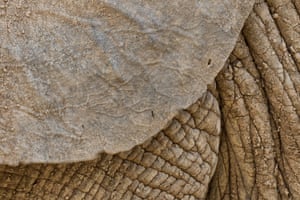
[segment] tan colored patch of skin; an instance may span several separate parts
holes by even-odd
[[[205,199],[209,183],[214,173],[216,167],[218,154],[220,133],[220,116],[219,107],[216,99],[211,93],[207,92],[203,97],[188,109],[180,112],[173,120],[168,127],[146,142],[142,145],[137,146],[129,151],[114,155],[101,154],[98,159],[93,161],[70,164],[48,165],[37,164],[33,165],[23,165],[16,167],[0,166],[0,199],[71,199],[75,200],[88,199],[117,199],[121,200],[128,199],[182,199],[186,200],[193,199]]]
[[[140,0],[126,1],[116,0],[78,1],[66,0],[22,0],[18,1],[1,1],[0,6],[0,51],[7,51],[5,55],[13,58],[13,62],[4,63],[0,59],[0,70],[8,68],[6,84],[10,82],[11,86],[5,94],[9,93],[10,105],[6,115],[0,115],[0,121],[6,124],[0,131],[1,135],[11,135],[1,142],[0,163],[14,165],[21,163],[58,163],[80,161],[95,159],[99,152],[115,154],[140,144],[163,129],[177,113],[181,109],[185,109],[197,100],[206,90],[207,84],[211,83],[224,64],[233,48],[243,24],[252,8],[254,0],[217,0],[211,1],[179,0],[149,1]],[[16,70],[14,62],[20,64]],[[3,97],[0,101],[8,100]]]
[[[97,160],[71,164],[49,165],[22,165],[18,167],[0,166],[0,197],[4,199],[146,199],[244,199],[248,200],[265,199],[300,199],[299,182],[300,167],[299,142],[299,111],[299,96],[300,78],[297,43],[299,39],[297,29],[293,24],[299,24],[299,1],[271,1],[258,1],[247,22],[236,46],[223,70],[216,79],[216,89],[211,90],[215,97],[209,93],[188,109],[182,112],[170,123],[169,127],[142,145],[136,147],[130,151],[115,155],[101,154]],[[218,145],[221,137],[220,151]],[[219,123],[222,119],[222,130]]]
[[[299,146],[300,124],[300,77],[299,62],[297,55],[300,51],[298,46],[300,35],[298,29],[300,21],[299,14],[299,6],[290,0],[282,1],[271,0],[256,4],[244,27],[242,35],[230,58],[229,63],[217,78],[218,91],[220,95],[222,115],[224,122],[224,131],[220,153],[220,160],[215,177],[212,182],[208,199],[300,199],[300,150]]]

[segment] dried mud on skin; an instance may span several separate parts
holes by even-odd
[[[207,93],[194,105],[174,119],[168,128],[161,132],[152,139],[128,152],[115,155],[101,154],[97,160],[72,164],[48,165],[22,165],[18,167],[0,166],[0,199],[116,199],[210,199],[214,200],[223,199],[245,199],[249,200],[264,199],[300,199],[300,150],[299,146],[300,128],[299,118],[300,114],[300,55],[299,24],[300,2],[295,0],[270,0],[257,3],[247,21],[238,42],[227,63],[216,79],[216,90]],[[223,124],[219,130],[219,122]]]

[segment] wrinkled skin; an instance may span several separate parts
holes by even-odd
[[[300,45],[299,16],[300,10],[299,1],[281,0],[270,0],[257,4],[254,8],[245,25],[239,41],[227,64],[216,80],[220,99],[219,103],[222,111],[223,128],[222,139],[219,157],[219,161],[215,176],[211,184],[208,199],[300,199],[300,119]]]
[[[144,0],[99,0],[87,2],[83,0],[58,0],[54,1],[42,0],[11,0],[0,2],[0,36],[0,163],[11,165],[22,163],[57,163],[76,162],[95,159],[100,151],[113,154],[128,150],[142,143],[162,130],[178,112],[194,103],[207,90],[207,84],[211,83],[224,64],[233,48],[245,21],[252,8],[254,0],[207,0],[203,1],[191,0],[166,0],[162,1]]]
[[[245,25],[238,42],[227,63],[216,79],[216,84],[197,102],[188,109],[182,112],[170,123],[169,127],[159,133],[153,138],[130,151],[114,155],[101,154],[97,160],[72,164],[50,165],[24,165],[16,167],[0,166],[0,199],[300,199],[300,150],[299,145],[300,137],[300,38],[299,24],[300,2],[291,0],[268,0],[259,2],[255,6]]]

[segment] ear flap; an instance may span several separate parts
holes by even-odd
[[[165,127],[180,109],[186,108],[197,100],[206,89],[206,85],[212,81],[222,67],[233,48],[243,24],[251,9],[253,1],[245,0],[237,1],[233,0],[223,1],[169,0],[159,1],[141,0],[123,1],[119,0],[77,1],[52,1],[40,0],[17,4],[13,2],[6,3],[6,18],[0,18],[0,31],[1,49],[15,60],[0,64],[2,80],[0,102],[1,140],[0,163],[15,164],[22,162],[66,162],[92,159],[100,152],[115,153],[129,149],[145,141]]]

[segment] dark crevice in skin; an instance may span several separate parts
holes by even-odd
[[[268,111],[272,120],[274,120],[272,116],[274,115],[272,114],[276,114],[271,111],[272,109],[270,107],[271,103],[269,99],[270,98],[265,98],[267,99],[267,103],[266,104],[268,108]],[[282,157],[283,153],[282,152],[282,141],[280,137],[280,132],[278,131],[274,131],[272,132],[277,132],[277,133],[279,137],[279,146],[281,154],[282,155],[279,155],[280,156]],[[283,178],[283,181],[284,179],[286,189],[290,190],[289,189],[288,184],[287,186],[285,179],[287,178]],[[266,95],[267,93],[265,89],[266,88],[263,88],[265,96],[268,96]],[[277,130],[279,126],[276,125],[276,122],[275,124],[275,130]],[[279,165],[279,169],[281,169],[281,165]],[[276,160],[277,165],[278,164],[278,160]],[[273,133],[272,135],[273,139],[274,139]],[[285,175],[281,173],[281,175],[285,176]],[[277,155],[276,157],[278,157],[278,155]],[[290,194],[290,191],[289,192]]]
[[[300,2],[297,0],[291,0],[297,12],[299,17],[300,17]]]
[[[266,98],[267,96],[267,92],[265,87],[263,87],[263,85],[267,84],[263,82],[265,81],[263,78],[260,70],[258,70],[258,68],[253,58],[253,53],[254,52],[250,51],[249,52],[251,59],[255,66],[257,73],[258,71],[259,76],[258,79],[262,81],[258,83],[259,85],[259,87],[266,102],[265,104],[267,108],[270,119],[270,124],[273,124],[274,127],[275,125],[275,130],[279,129],[278,128],[276,124],[277,123],[274,123],[273,113],[271,107],[271,103],[269,99],[270,98]],[[272,130],[273,133],[271,134],[272,138],[276,145],[276,138],[274,137],[274,133],[276,133],[276,131]],[[245,36],[243,36],[243,41],[245,42],[246,46],[247,47],[251,46],[249,45]],[[275,158],[275,165],[278,165],[278,154]],[[282,146],[280,138],[279,141],[278,139],[280,145],[279,146],[280,151],[282,151]],[[287,184],[285,182],[285,186],[288,190]],[[280,193],[281,199],[282,197]],[[277,135],[280,136],[280,134]],[[277,179],[279,178],[277,177],[276,177]],[[281,191],[279,190],[278,190],[279,192]],[[278,184],[278,179],[277,182]],[[272,125],[270,126],[272,127]],[[284,178],[283,180],[285,180]],[[253,147],[253,144],[252,145]],[[254,153],[253,154],[254,156]],[[256,176],[256,173],[255,174]],[[255,179],[256,181],[256,178]]]
[[[229,153],[228,151],[228,160],[234,160],[236,164],[238,172],[235,175],[235,180],[232,180],[231,177],[230,173],[228,182],[231,183],[229,182],[235,181],[236,187],[235,187],[237,194],[236,198],[239,199],[240,199],[239,192],[239,187],[243,186],[244,189],[245,187],[243,179],[241,167],[240,168],[239,162],[242,162],[236,159],[237,156],[233,147],[233,145],[230,141],[230,136],[227,135],[226,126],[225,124],[225,128],[223,130],[223,131],[225,134],[225,138],[227,138],[226,142],[228,147]],[[237,179],[239,175],[243,183],[239,183],[239,182]],[[228,65],[231,70],[233,69],[232,64],[233,63],[228,64]],[[242,139],[241,141],[241,145],[245,147],[245,143],[244,145]],[[223,102],[222,105],[224,105],[224,98],[223,100],[221,96],[221,102]],[[234,80],[234,73],[232,73],[232,80]],[[229,106],[229,110],[231,110],[233,106]],[[231,187],[230,186],[229,191],[233,191]],[[257,185],[254,182],[253,186]],[[230,151],[231,152],[233,156],[229,156],[231,155]],[[230,119],[228,116],[226,119]],[[229,169],[232,169],[232,167],[229,167]],[[236,85],[233,87],[237,88]],[[230,114],[230,112],[226,113],[229,114]],[[238,127],[239,129],[241,128],[239,127]],[[254,167],[255,169],[257,168],[255,167]],[[249,194],[246,195],[249,196]],[[231,163],[230,161],[229,164]],[[254,164],[255,166],[255,161]],[[228,123],[230,123],[229,121]],[[256,180],[255,178],[254,180]],[[247,190],[246,192],[248,192]],[[223,109],[222,110],[223,112]],[[231,151],[230,150],[231,148]],[[231,173],[231,170],[230,171]]]
[[[224,117],[224,113],[222,112],[221,113],[221,135],[219,151],[220,152],[218,162],[218,168],[220,164],[226,168],[227,166],[227,170],[224,173],[228,175],[228,179],[224,188],[223,187],[224,191],[222,194],[222,189],[220,185],[219,181],[214,181],[219,178],[218,175],[219,175],[217,171],[216,172],[212,178],[212,180],[209,185],[208,196],[209,198],[210,194],[217,192],[216,193],[221,193],[220,199],[225,199],[228,194],[228,191],[232,191],[232,187],[230,183],[232,182],[231,177],[231,171],[230,169],[234,166],[231,166],[231,162],[227,162],[231,159],[229,149],[229,141],[226,139],[227,135],[224,119],[225,121],[228,117]],[[216,97],[220,103],[219,104],[219,109],[222,111],[222,107],[223,107],[222,103],[222,99],[219,92],[217,94],[218,96]],[[217,81],[216,82],[216,90],[220,92],[220,87]],[[226,153],[225,151],[226,156],[223,157],[223,152],[221,152],[221,148],[225,148]],[[225,66],[228,67],[227,63]],[[223,71],[219,72],[222,73],[222,72]],[[220,168],[222,168],[221,165]]]
[[[250,189],[251,192],[250,193],[249,200],[251,195],[252,198],[253,194],[254,196],[255,190],[257,187],[257,181],[256,183],[257,177],[256,178],[257,174],[257,163],[255,162],[255,158],[253,158],[254,162],[253,161],[254,167],[254,181],[253,185]],[[251,152],[252,156],[256,157],[255,156],[254,148],[254,144],[253,140],[254,136],[252,132],[252,131],[249,132],[250,140],[250,145],[252,148],[251,147]],[[252,74],[249,71],[249,69],[246,69],[247,73]],[[244,39],[244,37],[242,38],[243,40],[246,44],[247,46],[247,42]],[[246,104],[246,106],[248,111],[248,113],[249,113],[249,109]],[[250,114],[249,114],[250,118],[251,120],[251,118]],[[239,61],[242,62],[242,60]],[[240,93],[242,93],[241,90]],[[257,128],[256,129],[257,131]]]
[[[254,171],[255,169],[254,176],[254,181],[253,186],[250,191],[251,191],[250,194],[252,194],[257,183],[256,182],[257,178],[256,177],[257,171],[256,173],[257,168],[256,166],[257,164],[254,158],[254,163],[253,161],[254,167]],[[253,147],[254,147],[253,142],[254,135],[253,135],[251,131],[249,132],[250,140],[250,146]],[[235,78],[235,74],[233,71],[233,82],[234,82],[236,86],[237,84]],[[252,155],[255,155],[254,150],[254,149],[255,148],[251,148],[251,151]],[[246,104],[245,105],[245,106],[247,110],[248,114],[249,112],[249,109]],[[241,92],[239,87],[237,87],[240,94],[242,94],[242,92]],[[242,146],[245,146],[245,144],[242,144]],[[251,120],[251,117],[249,113],[249,115]],[[239,126],[240,130],[242,129]],[[243,180],[243,176],[241,176],[242,178]],[[246,188],[245,185],[244,188]],[[240,174],[242,174],[241,172]],[[257,131],[257,128],[256,129]]]
[[[265,98],[266,102],[266,104],[265,104],[267,107],[269,115],[271,121],[274,122],[274,120],[271,107],[271,103],[269,99],[270,98]],[[277,141],[279,144],[278,148],[281,150],[279,151],[282,152],[282,141],[281,143],[280,134],[276,131],[272,130],[273,134],[272,135],[273,140],[275,143],[276,144],[276,139],[273,135],[277,133],[277,139],[278,137]],[[267,95],[267,91],[266,93],[265,87],[261,87],[263,94],[264,97],[268,96]],[[277,166],[279,162],[278,158],[283,156],[282,155],[282,153],[281,154],[281,155],[277,155],[275,159]],[[285,188],[287,188],[289,190],[288,186],[284,178],[283,180],[285,183]],[[276,123],[273,123],[273,126],[275,126],[275,130],[279,129],[278,128],[278,125],[277,127]],[[264,81],[261,76],[261,74],[259,70],[258,71],[260,74],[260,80]],[[281,173],[281,177],[283,175],[285,175]],[[279,192],[281,191],[279,190],[278,190]],[[280,166],[280,164],[278,165]],[[280,169],[280,167],[278,168]],[[276,178],[278,179],[278,177]],[[278,180],[277,181],[278,184]]]
[[[300,4],[298,0],[291,0],[292,5],[293,3],[294,8],[296,11],[299,17],[300,17]]]
[[[269,114],[270,120],[274,122],[274,120],[271,107],[271,103],[269,99],[270,98],[265,98],[267,108]],[[262,93],[264,97],[268,96],[267,95],[267,93],[265,87],[260,87],[263,93]],[[280,153],[282,150],[282,146],[281,139],[279,139],[279,145]],[[273,133],[272,136],[273,140],[275,143],[276,145],[276,138],[274,137],[274,133],[276,133],[277,132],[272,130]],[[256,70],[259,72],[260,78],[261,81],[264,82],[264,79],[263,79],[261,74],[259,70]],[[279,161],[278,160],[278,154],[275,159],[277,159],[274,161],[276,161],[275,165],[278,165]],[[283,179],[285,183],[285,187],[289,190],[288,186],[285,181],[285,179]],[[276,131],[278,128],[276,124],[276,123],[274,123],[275,129]],[[278,137],[280,137],[280,135],[281,134],[277,133]],[[248,47],[247,40],[245,40],[245,41]],[[251,55],[252,59],[253,61],[253,55]],[[282,194],[280,194],[280,195],[282,199]],[[250,50],[250,54],[252,53]],[[282,172],[281,175],[283,175]],[[280,190],[277,191],[280,192]],[[278,177],[276,178],[278,179]],[[278,180],[277,181],[278,184]],[[257,66],[256,67],[257,69]]]
[[[273,105],[274,106],[273,102],[270,101],[271,98],[273,98],[269,96],[269,92],[271,91],[267,91],[266,88],[263,88],[265,93],[268,100],[269,111],[270,115],[274,119],[273,117],[275,117],[275,128],[276,128],[275,132],[278,132],[279,138],[278,136],[279,140],[280,146],[279,146],[281,154],[276,157],[280,156],[278,157],[284,159],[285,159],[284,153],[285,154],[287,153],[282,151],[284,151],[283,148],[282,141],[284,141],[283,137],[282,139],[282,134],[284,134],[284,132],[278,131],[280,126],[280,121],[277,120],[277,118],[280,118],[280,113],[278,113],[279,115],[278,117],[275,109],[274,111]],[[281,163],[278,167],[283,169],[280,171],[285,171],[283,170],[284,168],[286,169],[284,166],[284,161],[283,159]],[[288,175],[284,173],[285,174],[281,174],[285,177],[283,179],[284,181],[288,179],[287,178]],[[269,80],[264,80],[263,76],[261,74],[262,79],[265,83],[266,86],[267,84],[267,82],[265,82]],[[290,195],[291,194],[290,187],[286,187],[289,191]],[[288,95],[290,101],[291,100],[292,100],[290,95],[289,97]],[[287,181],[285,184],[287,185]],[[260,72],[262,71],[260,70],[259,70]],[[288,131],[286,130],[285,130],[283,131]],[[291,136],[294,137],[294,136],[295,135]],[[296,140],[293,141],[296,142]],[[294,62],[293,64],[295,64]],[[295,87],[294,88],[295,90]],[[297,146],[297,143],[296,144]]]
[[[231,166],[231,162],[228,162],[228,174],[229,178],[227,183],[228,185],[228,189],[227,194],[226,193],[225,191],[223,198],[222,196],[222,199],[225,199],[226,196],[224,195],[229,195],[231,194],[228,192],[232,191],[232,187],[230,183],[231,183],[231,173],[232,173],[230,169],[231,169],[232,165]],[[227,139],[226,142],[226,148],[228,157],[228,161],[230,159],[229,144]],[[226,189],[227,191],[227,186]]]
[[[254,174],[254,183],[252,188],[251,189],[251,194],[253,193],[255,186],[256,188],[257,181],[256,183],[257,178],[257,176],[256,178],[258,165],[256,162],[255,158],[254,159],[253,163],[255,171]],[[251,133],[253,132],[251,131],[249,131],[250,143],[252,156],[253,155],[255,156],[254,148],[254,143],[253,138],[255,138],[255,135]],[[250,116],[250,111],[251,109],[246,102],[244,102],[246,110],[247,110],[249,117],[250,121],[253,121],[251,114]],[[238,84],[237,80],[235,80],[235,74],[233,71],[233,81],[237,86]],[[255,126],[255,125],[253,122],[253,126],[257,132],[259,132],[259,128]],[[238,90],[241,95],[242,93],[242,92],[238,86],[237,89]],[[247,145],[243,144],[243,141],[241,140],[243,146],[245,147]],[[261,141],[261,137],[258,133],[258,137],[260,138]],[[241,130],[242,129],[239,125],[239,129]],[[241,176],[242,178],[243,180],[243,176]],[[249,73],[248,71],[247,73]],[[245,96],[244,94],[243,96]],[[242,172],[241,173],[242,175]]]
[[[253,98],[244,94],[239,96],[236,92],[230,93],[230,101],[220,98],[220,107],[222,115],[222,140],[219,159],[222,159],[222,163],[219,162],[216,173],[213,177],[208,195],[208,199],[239,199],[244,198],[238,194],[244,189],[251,192],[248,199],[266,199],[270,198],[287,199],[299,199],[299,193],[296,188],[299,182],[297,175],[298,170],[297,166],[300,158],[297,153],[299,149],[296,136],[299,130],[298,124],[289,123],[290,120],[299,120],[299,109],[296,107],[299,102],[299,77],[299,69],[297,66],[297,60],[288,45],[291,45],[292,32],[283,31],[286,25],[277,23],[278,17],[273,15],[269,3],[267,7],[265,2],[261,1],[254,9],[255,12],[250,16],[243,31],[243,35],[241,38],[244,42],[248,53],[245,57],[245,51],[238,46],[243,43],[238,41],[236,48],[233,52],[229,63],[226,64],[225,68],[217,77],[223,76],[224,71],[231,75],[233,80],[228,86],[224,86],[226,80],[222,78],[217,78],[217,89],[221,98],[224,91],[236,90],[240,90],[238,93],[244,93],[245,88],[240,88],[240,84],[235,74],[235,64],[241,62],[241,67],[257,81],[259,95],[262,100],[257,102],[265,107],[268,126],[268,132],[261,132],[267,134],[269,138],[266,144],[269,149],[273,152],[274,157],[268,157],[268,161],[273,163],[272,168],[268,169],[262,168],[261,164],[256,163],[256,158],[260,162],[260,154],[256,156],[254,150],[255,143],[253,139],[258,136],[260,127],[251,127],[256,129],[250,131],[249,133],[252,139],[250,144],[253,157],[255,171],[253,175],[254,181],[253,186],[248,188],[242,187],[235,188],[239,180],[243,180],[244,176],[253,176],[247,173],[241,174],[235,166],[230,166],[237,156],[230,148],[236,148],[230,142],[232,137],[239,138],[231,133],[227,134],[227,126],[233,123],[238,123],[237,119],[232,119],[233,106],[242,108],[237,99],[242,98],[245,104],[244,106],[248,107],[245,100]],[[263,171],[271,177],[275,178],[273,187],[273,195],[263,197],[264,190],[258,188],[269,188],[260,182],[266,178],[261,177]],[[287,74],[283,79],[279,79],[280,75],[275,64],[277,62],[282,65],[282,71]],[[271,40],[275,38],[279,39],[287,51],[282,51],[276,43]],[[235,134],[244,134],[240,126],[237,126],[229,129],[229,131],[237,130]],[[258,119],[256,115],[251,116],[250,112],[252,108],[246,108],[251,121]],[[267,70],[262,67],[262,62],[271,63],[267,68]],[[268,26],[274,28],[274,24],[276,30],[269,34]],[[273,49],[276,55],[273,57],[267,57]],[[242,150],[246,153],[245,145],[241,139]],[[227,144],[226,153],[221,148]],[[227,173],[221,170],[229,168]],[[262,39],[260,40],[259,34],[262,34]],[[223,180],[227,175],[227,182]],[[293,108],[286,106],[289,103]],[[291,82],[287,82],[287,78],[291,80]],[[229,183],[224,186],[221,183]],[[226,68],[231,65],[233,68]],[[295,72],[290,70],[295,68]],[[273,3],[276,1],[268,1]],[[260,23],[259,25],[252,23]],[[240,179],[236,176],[241,176]]]

